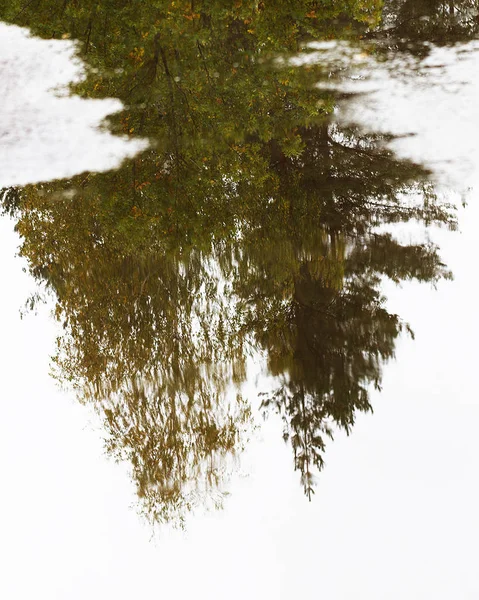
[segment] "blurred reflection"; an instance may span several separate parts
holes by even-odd
[[[425,56],[430,50],[430,44],[441,46],[464,42],[476,37],[479,32],[479,0],[392,0],[385,2],[383,14],[383,25],[378,36],[383,36],[395,50],[407,50],[419,56]]]
[[[412,220],[454,226],[454,212],[437,197],[424,168],[395,158],[384,146],[385,138],[339,128],[332,120],[335,94],[314,89],[310,83],[329,76],[327,65],[296,69],[274,65],[272,52],[296,51],[305,39],[362,36],[379,23],[379,2],[347,2],[329,12],[302,1],[279,7],[238,1],[230,10],[221,4],[115,2],[73,4],[42,1],[23,7],[11,5],[5,16],[48,36],[70,34],[81,39],[92,71],[77,91],[87,95],[115,95],[130,105],[112,124],[114,130],[151,136],[156,146],[111,174],[85,174],[70,180],[6,190],[3,208],[15,216],[32,274],[56,298],[56,317],[65,327],[54,358],[56,377],[75,386],[82,401],[93,403],[104,421],[110,454],[130,461],[143,511],[152,520],[181,520],[197,503],[219,502],[231,469],[251,430],[251,405],[240,395],[248,356],[263,354],[276,386],[261,397],[264,411],[276,410],[284,417],[284,437],[290,442],[306,495],[313,493],[313,470],[322,468],[325,440],[338,426],[350,431],[357,410],[370,411],[369,386],[380,387],[382,364],[394,355],[395,339],[407,325],[386,310],[380,290],[383,276],[398,282],[410,279],[433,282],[450,275],[432,243],[401,245],[382,225]]]

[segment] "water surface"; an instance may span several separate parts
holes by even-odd
[[[476,444],[473,428],[478,414],[474,385],[475,282],[470,278],[474,248],[476,147],[474,142],[477,52],[475,3],[403,2],[348,4],[343,13],[299,3],[293,8],[253,7],[244,2],[231,9],[162,2],[137,10],[128,5],[84,8],[45,1],[19,10],[13,4],[0,15],[55,43],[27,37],[23,30],[2,26],[14,39],[3,63],[13,98],[27,98],[25,112],[6,109],[4,154],[21,158],[4,162],[4,258],[11,292],[5,299],[7,398],[4,454],[12,487],[6,512],[18,515],[23,525],[5,524],[14,561],[5,596],[23,598],[32,594],[26,584],[14,584],[22,569],[35,569],[40,596],[60,598],[109,595],[152,594],[160,577],[164,590],[182,597],[286,597],[319,592],[330,598],[389,597],[475,597],[474,542],[477,533]],[[33,137],[22,133],[32,98],[20,77],[38,62],[50,73],[33,48],[38,44],[62,61],[66,75],[27,81],[38,95],[43,131],[52,127],[52,138],[37,134],[50,153],[45,163],[29,159]],[[73,134],[53,105],[73,106],[74,122],[96,143],[75,139],[64,155],[55,149]],[[37,561],[40,554],[59,567],[50,573]],[[27,317],[18,322],[16,309],[27,301]],[[28,66],[14,69],[16,48]],[[107,132],[94,126],[111,112]],[[187,526],[187,535],[169,531],[170,524]],[[149,544],[149,536],[159,528],[161,538]],[[63,392],[47,378],[50,369]],[[62,84],[61,98],[49,90]],[[29,167],[20,178],[19,161]]]

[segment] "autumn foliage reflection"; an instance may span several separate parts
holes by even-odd
[[[238,2],[233,9],[189,3],[148,2],[133,14],[130,2],[64,4],[40,1],[22,11],[18,20],[47,35],[68,31],[80,38],[93,71],[77,91],[89,95],[119,96],[128,107],[111,125],[117,132],[148,135],[154,142],[150,150],[111,174],[85,174],[68,180],[6,191],[3,208],[14,215],[32,274],[56,300],[55,315],[64,327],[54,359],[56,377],[75,386],[81,401],[92,403],[104,420],[108,450],[116,459],[129,461],[143,511],[152,521],[180,520],[199,503],[220,503],[225,484],[253,426],[249,399],[241,397],[248,357],[263,355],[276,386],[262,396],[262,410],[280,412],[306,495],[313,493],[314,471],[322,468],[326,440],[338,427],[351,431],[357,411],[370,411],[369,389],[380,387],[382,365],[394,356],[395,343],[402,330],[410,330],[398,315],[389,313],[381,293],[381,278],[434,282],[450,275],[432,244],[400,244],[385,227],[410,220],[454,226],[454,212],[438,198],[422,167],[396,158],[384,147],[385,138],[338,127],[332,120],[335,92],[320,92],[310,84],[330,75],[323,64],[305,70],[271,64],[272,53],[297,50],[303,40],[341,34],[349,38],[366,33],[379,22],[379,1],[331,3],[326,11],[313,1],[278,4]]]

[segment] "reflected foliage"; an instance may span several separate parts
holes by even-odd
[[[413,220],[454,227],[454,211],[439,199],[422,166],[397,159],[385,146],[386,136],[365,135],[358,129],[340,129],[331,118],[336,100],[334,92],[317,90],[309,83],[330,75],[325,64],[299,69],[273,62],[276,55],[299,50],[307,39],[366,36],[380,21],[379,1],[259,3],[143,2],[58,2],[39,0],[28,4],[13,1],[2,15],[47,37],[70,35],[81,40],[90,73],[76,91],[89,96],[119,96],[128,107],[110,123],[117,133],[150,136],[152,148],[114,172],[82,175],[63,182],[44,183],[4,192],[3,208],[15,217],[31,272],[56,301],[55,315],[64,327],[53,362],[57,378],[74,386],[81,400],[94,405],[104,421],[108,450],[117,460],[129,460],[143,511],[153,521],[181,520],[197,504],[219,504],[235,459],[247,441],[252,425],[250,402],[241,395],[249,357],[262,357],[274,384],[260,396],[263,412],[277,411],[284,419],[284,437],[291,445],[306,495],[313,493],[314,471],[322,468],[326,440],[338,427],[350,431],[358,411],[370,411],[369,390],[380,387],[382,365],[393,357],[396,339],[408,326],[387,310],[380,290],[382,279],[434,282],[450,275],[432,244],[402,244],[386,231],[391,224]],[[399,17],[407,2],[396,4]]]
[[[379,37],[383,37],[387,42],[388,46],[396,50],[411,52],[421,57],[429,53],[431,43],[440,46],[464,42],[479,36],[479,0],[392,0],[384,4],[383,19],[384,24],[379,33]]]

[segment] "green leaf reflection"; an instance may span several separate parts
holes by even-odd
[[[439,199],[423,167],[395,157],[384,145],[388,138],[338,126],[331,117],[338,97],[312,85],[331,74],[327,64],[297,69],[274,61],[277,54],[300,50],[304,41],[340,37],[351,40],[367,35],[380,23],[380,1],[254,3],[250,2],[58,2],[39,0],[24,5],[15,1],[1,15],[48,37],[69,34],[83,41],[81,49],[91,71],[76,91],[87,96],[117,96],[128,106],[110,125],[116,132],[151,137],[152,148],[112,173],[84,174],[66,181],[32,185],[4,193],[4,209],[14,215],[31,272],[56,299],[55,315],[64,327],[54,359],[56,377],[74,385],[81,400],[94,405],[104,421],[109,453],[130,463],[142,510],[153,521],[180,520],[199,503],[219,504],[236,457],[247,442],[252,426],[251,399],[241,397],[248,356],[264,355],[275,389],[262,395],[263,411],[277,410],[284,418],[284,436],[291,445],[306,495],[312,495],[314,471],[323,467],[325,441],[338,426],[350,432],[357,411],[370,411],[369,388],[381,386],[381,366],[394,355],[396,338],[407,325],[387,310],[381,292],[381,278],[435,282],[450,275],[432,243],[400,244],[383,226],[412,220],[455,227],[454,210]],[[407,3],[396,3],[398,19]]]

